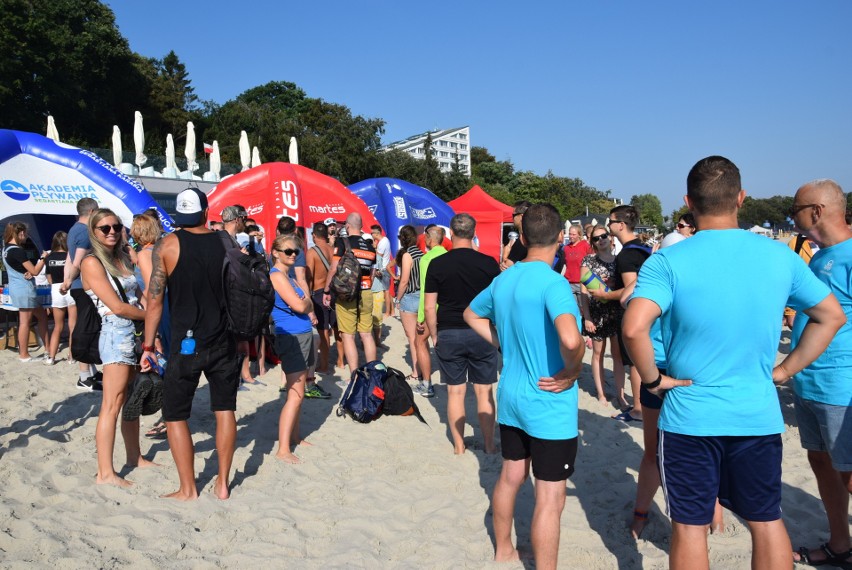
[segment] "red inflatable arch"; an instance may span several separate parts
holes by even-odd
[[[337,180],[303,166],[286,163],[275,162],[263,164],[225,179],[208,195],[210,220],[220,221],[222,209],[233,204],[243,205],[249,214],[263,229],[267,237],[265,241],[268,248],[274,237],[278,220],[285,215],[294,218],[297,225],[309,231],[313,223],[330,218],[343,222],[349,213],[360,213],[365,231],[369,233],[369,226],[378,222],[365,203]]]

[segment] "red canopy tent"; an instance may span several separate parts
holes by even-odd
[[[331,218],[342,222],[350,213],[360,213],[365,229],[378,222],[365,203],[341,183],[335,179],[300,165],[287,163],[274,162],[264,164],[224,179],[209,195],[209,218],[214,221],[221,221],[221,212],[227,206],[239,204],[245,207],[250,217],[254,218],[268,236],[265,242],[269,248],[279,219],[285,216],[293,218],[298,226],[310,230],[313,223]]]
[[[502,227],[504,223],[512,223],[512,214],[513,208],[497,200],[475,185],[468,192],[448,203],[456,213],[469,213],[477,222],[476,234],[479,240],[479,250],[484,253],[493,257],[499,262],[502,248]]]

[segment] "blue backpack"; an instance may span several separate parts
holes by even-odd
[[[376,419],[381,415],[385,398],[384,381],[387,375],[387,367],[377,360],[368,363],[354,371],[336,412],[337,416],[341,417],[348,414],[356,421],[362,423],[368,423]]]

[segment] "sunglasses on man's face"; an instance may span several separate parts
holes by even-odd
[[[682,229],[692,227],[691,225],[686,223],[678,222],[677,224],[677,228],[680,229]]]
[[[609,238],[609,234],[605,233],[606,234],[602,234],[595,236],[591,237],[590,241],[594,244],[601,240]]]
[[[105,235],[109,235],[111,233],[110,230],[113,230],[116,234],[122,231],[124,227],[122,223],[116,223],[118,224],[95,226],[100,231]]]
[[[297,255],[301,252],[300,251],[299,249],[292,249],[288,248],[289,249],[276,249],[281,253],[282,253],[287,256]]]

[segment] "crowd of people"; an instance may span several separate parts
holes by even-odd
[[[262,377],[267,362],[280,363],[285,399],[280,412],[277,459],[298,464],[297,447],[310,444],[300,436],[299,421],[303,399],[331,397],[316,378],[346,364],[348,375],[386,350],[383,321],[398,313],[407,343],[413,393],[434,398],[433,369],[446,387],[446,416],[454,453],[465,454],[465,388],[472,383],[485,453],[502,453],[503,467],[492,497],[496,561],[519,559],[512,537],[516,495],[532,471],[536,494],[530,537],[537,568],[556,568],[566,481],[574,471],[579,444],[578,386],[585,350],[591,350],[592,393],[602,405],[614,406],[613,420],[642,426],[644,447],[629,533],[640,538],[656,491],[662,486],[672,526],[671,567],[708,568],[707,532],[724,532],[723,508],[746,520],[752,535],[754,568],[785,568],[794,562],[852,568],[852,549],[847,518],[852,482],[852,435],[848,418],[852,395],[852,236],[846,217],[846,196],[833,180],[816,180],[799,188],[789,215],[802,234],[787,247],[739,229],[736,214],[745,197],[736,165],[716,155],[697,162],[687,176],[686,213],[660,244],[635,234],[640,212],[628,204],[612,208],[605,225],[569,227],[566,242],[559,212],[551,205],[519,201],[512,210],[515,230],[499,261],[477,250],[475,218],[459,212],[445,228],[403,226],[397,236],[387,236],[379,225],[365,229],[358,213],[300,228],[292,218],[281,218],[267,250],[264,233],[240,204],[223,209],[220,222],[210,222],[206,194],[192,187],[177,195],[174,233],[164,235],[155,211],[136,215],[128,232],[117,215],[87,198],[78,202],[78,223],[53,237],[51,250],[31,255],[26,225],[14,221],[5,228],[3,258],[9,277],[10,302],[19,310],[18,341],[20,362],[34,362],[28,348],[32,321],[46,348],[42,362],[56,363],[66,317],[73,330],[84,298],[93,304],[102,323],[98,347],[102,370],[81,361],[77,387],[104,393],[96,430],[97,482],[128,486],[111,464],[117,424],[138,372],[163,371],[162,418],[146,436],[167,438],[178,471],[179,489],[167,497],[184,500],[197,498],[192,437],[187,422],[201,374],[206,376],[215,420],[218,473],[213,493],[227,500],[237,429],[235,414],[238,393],[264,384],[253,375],[252,359]],[[775,386],[792,380],[800,439],[814,472],[830,528],[830,539],[820,547],[793,550],[781,517],[781,433],[784,427]],[[239,339],[232,334],[223,305],[222,265],[230,248],[265,259],[275,296],[267,333]],[[141,452],[138,416],[124,414],[120,425],[129,466],[151,466]],[[335,299],[335,276],[351,254],[357,262],[357,295]],[[44,272],[52,288],[53,333],[48,339],[48,316],[35,296],[34,278]],[[774,365],[783,325],[792,327],[792,351]],[[759,275],[761,290],[743,290],[741,275]],[[391,257],[390,238],[399,240],[398,255]],[[604,366],[607,349],[613,366]]]

